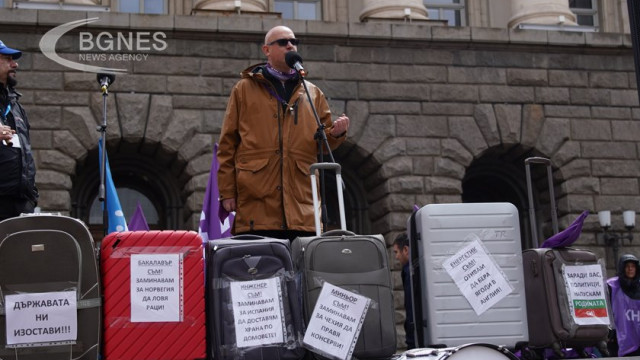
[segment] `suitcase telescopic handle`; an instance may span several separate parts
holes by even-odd
[[[533,199],[533,188],[530,168],[531,164],[538,164],[545,165],[547,171],[548,189],[550,197],[550,206],[552,225],[554,234],[558,233],[558,223],[556,206],[553,183],[551,160],[543,157],[529,157],[524,160],[525,164],[527,187],[529,203],[529,214],[533,244],[534,248],[538,248],[538,242],[537,227],[534,202]]]
[[[330,230],[326,232],[322,233],[322,236],[339,236],[343,235],[350,236],[354,236],[356,235],[354,232],[346,230],[336,229],[334,230]]]
[[[525,165],[532,164],[530,163],[549,165],[550,167],[551,163],[550,159],[541,157],[530,157],[525,159]]]
[[[346,221],[344,205],[344,198],[342,186],[341,165],[336,163],[315,163],[310,166],[310,174],[312,194],[313,199],[314,215],[316,230],[316,236],[321,236],[321,224],[318,211],[319,203],[316,176],[316,170],[332,170],[335,172],[339,211],[340,221],[340,226],[342,231],[347,231],[346,226]]]
[[[243,234],[239,235],[236,235],[232,237],[232,239],[237,240],[257,240],[264,239],[264,237],[262,236],[250,234]]]

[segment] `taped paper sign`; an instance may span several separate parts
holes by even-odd
[[[26,293],[6,296],[6,321],[7,347],[40,346],[75,343],[77,336],[77,310],[76,291],[62,291],[64,292]]]
[[[235,328],[236,341],[238,348],[284,343],[285,324],[284,311],[282,301],[282,291],[279,277],[260,280],[236,282],[231,282],[230,286]]]
[[[183,320],[183,262],[180,254],[131,254],[131,277],[130,281],[131,295],[131,322],[179,322]]]
[[[575,323],[579,325],[609,325],[610,323],[607,306],[602,268],[600,264],[594,264],[590,265],[563,265],[562,271],[566,286],[571,314]]]
[[[325,282],[322,288],[313,312],[303,340],[304,344],[313,349],[319,349],[322,353],[338,359],[349,359],[352,355],[363,323],[371,301],[369,298],[354,293]]]
[[[475,234],[470,234],[471,241],[454,255],[448,258],[443,262],[442,266],[453,280],[458,288],[471,305],[478,317],[513,291],[513,288],[504,274],[495,261],[486,251],[480,240]]]

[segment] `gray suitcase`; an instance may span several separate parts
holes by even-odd
[[[562,272],[563,267],[574,265],[602,265],[602,274],[606,274],[604,267],[595,254],[590,251],[566,247],[560,248],[534,248],[523,251],[523,258],[527,304],[527,309],[530,339],[529,344],[531,348],[552,348],[557,354],[561,354],[561,349],[569,347],[581,349],[592,346],[597,346],[602,353],[607,355],[606,343],[610,326],[602,324],[598,325],[576,324],[572,317],[566,285]],[[532,181],[530,168],[532,164],[545,165],[550,198],[552,227],[554,233],[558,233],[558,225],[552,176],[551,163],[549,159],[539,157],[525,158],[531,226],[534,246],[538,244],[537,224],[533,202]],[[608,296],[604,294],[601,298],[605,301],[610,324],[614,324],[610,318],[611,311],[607,300]],[[603,289],[607,289],[603,280]]]
[[[343,197],[342,197],[340,165],[332,163],[319,163],[311,165],[311,180],[313,193],[317,236],[296,238],[292,244],[292,256],[295,262],[296,270],[301,276],[304,317],[308,322],[315,306],[324,281],[370,298],[375,306],[371,306],[367,313],[352,356],[359,358],[389,358],[396,352],[396,336],[394,307],[391,278],[384,238],[380,235],[357,235],[345,229]],[[320,234],[315,169],[326,169],[335,170],[342,230],[335,230]]]
[[[65,216],[41,214],[18,217],[0,221],[0,335],[0,358],[5,360],[76,359],[98,359],[101,345],[101,293],[95,245],[87,227],[79,220]],[[7,347],[6,320],[6,296],[11,294],[50,293],[69,291],[76,291],[77,313],[77,338],[70,343],[43,343],[35,346],[28,344],[14,348]],[[33,309],[34,317],[45,311]]]
[[[442,346],[458,346],[470,343],[486,343],[511,347],[528,340],[528,331],[522,262],[519,220],[518,212],[514,205],[509,203],[461,203],[457,204],[431,204],[423,207],[413,214],[408,223],[410,241],[412,289],[417,347]],[[465,238],[470,234],[477,236],[505,275],[513,290],[504,298],[479,315],[443,267],[443,262],[465,244]],[[481,289],[485,283],[481,283],[475,289]],[[491,287],[483,296],[492,291]]]

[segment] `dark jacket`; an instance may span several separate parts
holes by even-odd
[[[35,177],[36,169],[30,143],[29,131],[30,127],[26,112],[19,102],[20,94],[10,87],[8,91],[4,89],[0,90],[0,116],[4,124],[10,126],[15,129],[20,141],[20,148],[9,146],[4,143],[0,144],[0,186],[0,196],[27,199],[37,202],[38,194],[35,184]],[[5,111],[10,104],[10,109],[5,118]]]
[[[639,261],[637,257],[631,254],[625,254],[620,257],[618,261],[617,268],[617,274],[621,289],[628,296],[633,299],[640,299],[640,270]],[[636,274],[634,278],[630,279],[626,278],[625,273],[625,266],[627,262],[633,262],[636,267]]]
[[[406,339],[407,349],[411,349],[415,348],[415,341],[414,330],[415,328],[413,312],[413,307],[412,305],[413,301],[411,289],[411,280],[410,275],[409,262],[403,266],[401,273],[403,283],[404,295],[404,302],[406,314],[406,318],[404,323],[404,327],[406,335]]]

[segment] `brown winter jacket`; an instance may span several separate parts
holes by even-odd
[[[288,230],[315,231],[314,215],[309,176],[309,166],[317,160],[317,144],[314,139],[317,124],[303,87],[300,82],[295,89],[285,111],[282,105],[264,86],[270,87],[274,93],[273,85],[262,75],[263,63],[250,67],[242,72],[242,78],[232,89],[222,127],[217,157],[219,161],[218,184],[221,199],[236,198],[237,210],[232,230],[233,234],[257,230]],[[326,127],[325,131],[331,148],[335,148],[345,140],[346,136],[335,138],[329,134],[332,124],[330,109],[324,95],[319,88],[307,81],[306,84],[320,120]]]

